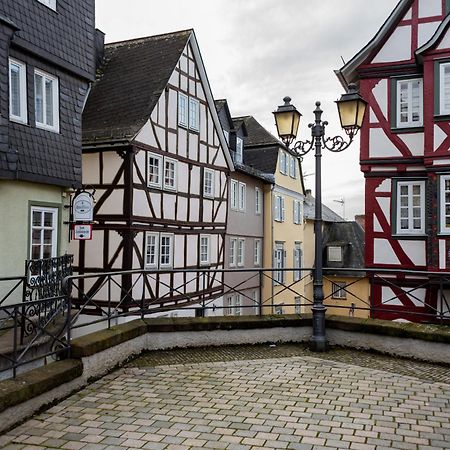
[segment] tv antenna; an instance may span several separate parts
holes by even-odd
[[[342,205],[343,210],[343,214],[344,222],[346,219],[345,203],[345,198],[343,197],[339,198],[341,199],[333,200],[333,201]]]

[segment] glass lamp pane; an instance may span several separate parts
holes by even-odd
[[[350,101],[342,102],[338,103],[338,107],[341,123],[342,129],[354,127],[357,123],[358,107],[358,101]]]
[[[285,112],[280,112],[276,113],[275,118],[276,116],[276,122],[278,133],[281,138],[285,137],[288,138],[293,138],[297,135],[299,124],[300,118],[300,114],[296,111],[289,111]]]

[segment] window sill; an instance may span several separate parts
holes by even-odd
[[[29,125],[28,121],[17,117],[10,116],[9,118],[10,122],[16,123],[22,125],[29,126]]]
[[[60,134],[60,130],[59,127],[49,127],[42,124],[36,123],[36,128],[39,129],[46,131],[48,131],[56,134]]]
[[[409,127],[395,128],[391,128],[391,132],[395,134],[402,134],[419,132],[423,132],[424,130],[424,126],[422,125],[420,126],[412,127],[414,126]]]
[[[393,239],[400,240],[408,240],[408,239],[412,240],[416,239],[425,240],[428,236],[425,234],[422,233],[418,234],[393,234],[392,237]]]
[[[434,115],[434,120],[437,122],[441,122],[445,121],[446,122],[450,121],[450,114],[446,114],[440,115],[442,114],[438,114]]]

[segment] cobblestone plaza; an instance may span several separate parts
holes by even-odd
[[[300,346],[286,345],[277,347],[252,346],[150,353],[94,383],[29,421],[0,437],[0,448],[21,450],[66,449],[77,450],[168,449],[194,449],[203,448],[236,450],[285,448],[292,449],[346,448],[357,449],[433,449],[450,448],[450,368],[346,350],[334,350],[325,355],[312,354]]]

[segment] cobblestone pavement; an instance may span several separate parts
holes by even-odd
[[[401,370],[412,371],[414,364],[395,359],[388,364],[378,356],[356,353],[351,362],[344,360],[352,356],[339,351],[325,355],[291,355],[294,346],[267,347],[259,346],[193,351],[152,353],[105,377],[0,438],[0,447],[5,449],[30,450],[56,449],[87,450],[160,449],[175,450],[207,448],[232,450],[349,448],[354,449],[435,449],[450,448],[450,384],[432,382],[382,369],[387,365],[391,368],[405,366]],[[419,373],[440,373],[448,368],[420,365]],[[206,359],[210,351],[217,355],[208,362],[197,362]],[[378,359],[378,370],[368,364],[376,365]]]

